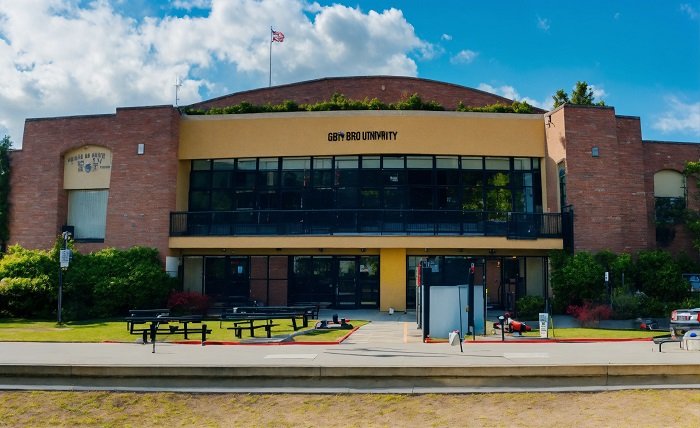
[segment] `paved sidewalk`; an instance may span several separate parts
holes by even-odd
[[[700,387],[700,352],[686,351],[674,343],[665,344],[662,352],[650,341],[577,343],[468,342],[462,348],[444,343],[423,343],[415,322],[415,314],[391,314],[375,314],[374,319],[338,345],[187,345],[156,343],[156,353],[152,353],[152,346],[135,343],[0,343],[0,388],[39,388],[76,389],[85,388],[223,391],[342,392],[443,392],[455,391],[572,389],[598,389],[643,387]],[[362,318],[362,313],[354,313],[352,317],[345,315],[349,320]]]

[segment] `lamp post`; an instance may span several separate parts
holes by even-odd
[[[71,256],[71,251],[67,247],[67,242],[70,237],[70,233],[67,231],[62,231],[62,242],[60,251],[59,256],[59,265],[60,263],[59,272],[58,296],[57,319],[58,324],[62,324],[62,305],[63,271],[67,269],[69,265]]]

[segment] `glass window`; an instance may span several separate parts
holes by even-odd
[[[446,209],[451,210],[460,208],[459,203],[459,187],[444,187],[437,189],[437,209]]]
[[[189,211],[210,211],[210,191],[206,190],[207,191],[191,191],[190,194]]]
[[[208,171],[192,171],[190,174],[190,188],[195,189],[207,189],[211,187],[211,172],[207,170]]]
[[[237,164],[237,169],[240,170],[256,170],[256,166],[257,162],[255,158],[249,158],[247,159],[238,159]]]
[[[405,207],[404,198],[404,193],[403,189],[399,188],[392,187],[388,187],[384,189],[384,203],[383,208],[388,209],[401,209]]]
[[[410,209],[430,210],[433,209],[433,195],[432,188],[428,187],[412,187],[409,191],[409,205]]]
[[[374,188],[372,189],[364,188],[360,192],[361,204],[361,208],[366,209],[376,209],[380,207],[379,189]]]
[[[67,220],[68,224],[74,226],[75,240],[104,240],[105,235],[108,196],[109,192],[106,188],[102,190],[71,190],[68,194],[68,215]]]
[[[359,164],[358,156],[340,156],[335,158],[335,164],[337,169],[357,169]],[[377,168],[378,166],[378,157],[377,159]]]
[[[313,169],[316,170],[328,169],[332,169],[333,165],[333,161],[331,157],[316,157],[314,158],[313,159]]]
[[[365,169],[365,168],[378,169],[380,168],[380,157],[378,156],[363,156],[362,159],[362,168]]]
[[[406,170],[382,170],[382,184],[390,186],[402,185],[406,183]]]
[[[479,170],[483,169],[483,165],[482,158],[480,157],[462,157],[461,164],[463,169],[475,170]]]
[[[233,209],[233,194],[229,191],[216,190],[212,192],[211,211],[229,211]]]
[[[514,161],[514,170],[531,170],[532,168],[531,158],[515,158]]]
[[[510,163],[509,158],[486,157],[485,162],[485,169],[492,170],[501,170],[510,171]]]
[[[310,169],[310,165],[311,161],[309,157],[301,157],[299,158],[283,158],[282,163],[282,169],[286,171],[287,170],[306,170]]]
[[[216,170],[231,170],[235,169],[235,159],[218,159],[213,161],[213,169]]]
[[[407,168],[418,169],[432,169],[433,165],[433,160],[431,156],[407,156]]]
[[[192,163],[192,171],[198,171],[207,170],[207,171],[211,169],[210,164],[211,166],[211,161],[209,160],[193,160]]]
[[[383,156],[383,169],[404,169],[404,156]]]
[[[358,189],[355,187],[340,187],[336,189],[337,195],[337,207],[341,209],[354,209],[358,208]]]
[[[259,170],[264,171],[266,171],[277,170],[278,168],[279,163],[278,158],[261,158],[259,161]]]
[[[436,168],[441,169],[459,169],[459,162],[458,157],[454,156],[438,156],[436,159]]]
[[[238,191],[235,193],[234,208],[232,209],[255,209],[255,196],[254,192],[250,191]]]
[[[221,170],[212,172],[212,188],[232,188],[234,183],[234,172],[232,171]]]

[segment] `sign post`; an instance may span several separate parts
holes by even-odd
[[[543,338],[547,338],[548,336],[548,327],[549,321],[548,317],[549,317],[548,313],[539,313],[539,327],[540,337]]]
[[[59,255],[59,266],[60,264],[59,273],[58,296],[57,319],[58,324],[62,324],[62,305],[63,271],[67,269],[70,263],[71,254],[71,250],[67,249],[67,242],[70,237],[70,233],[65,230],[62,234],[62,243],[61,248]]]

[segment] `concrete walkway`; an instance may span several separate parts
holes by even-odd
[[[339,345],[211,345],[207,346],[158,343],[154,354],[151,346],[137,343],[0,343],[0,389],[82,389],[161,390],[214,392],[396,392],[407,393],[541,390],[599,390],[643,387],[647,388],[700,387],[700,352],[684,351],[675,342],[664,345],[662,352],[650,341],[574,343],[528,343],[492,341],[466,342],[462,348],[442,343],[421,343],[421,331],[416,328],[415,313],[395,313],[391,315],[372,311],[371,315],[358,312],[337,314],[350,320],[374,318]],[[334,313],[323,311],[320,318],[329,319]]]

